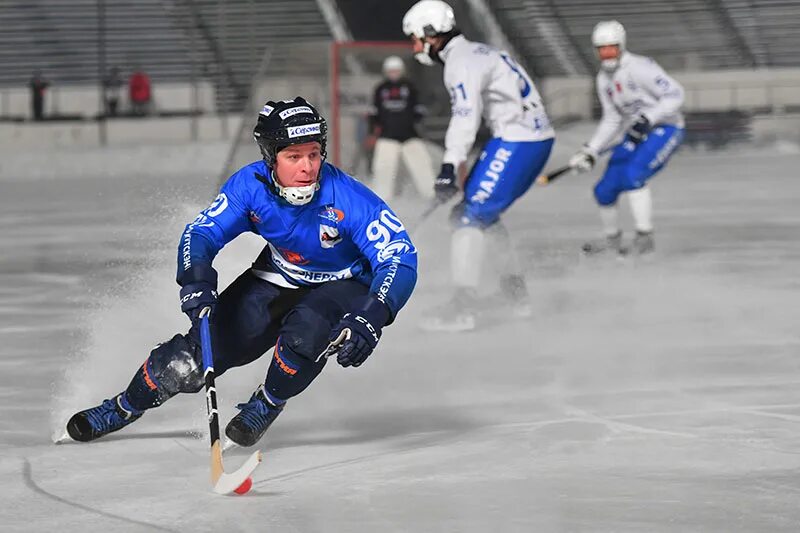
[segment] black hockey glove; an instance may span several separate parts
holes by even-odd
[[[378,300],[374,295],[369,295],[364,305],[360,310],[345,314],[338,324],[333,328],[329,336],[329,341],[333,342],[344,330],[349,330],[349,334],[339,345],[335,352],[337,356],[337,362],[344,367],[352,366],[357,368],[369,357],[375,348],[381,336],[382,327],[387,323],[390,316],[387,306]]]
[[[627,134],[631,141],[638,144],[644,140],[652,127],[650,121],[644,115],[640,115],[636,122],[628,130]]]
[[[203,281],[187,284],[182,287],[180,293],[181,309],[189,318],[192,322],[193,327],[198,322],[200,313],[204,307],[211,307],[211,316],[217,301],[217,292],[211,284]]]
[[[445,203],[457,193],[458,189],[456,185],[456,179],[454,165],[449,163],[443,163],[440,172],[434,183],[434,187],[437,201],[440,203]]]

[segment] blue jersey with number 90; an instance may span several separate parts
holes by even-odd
[[[394,317],[409,298],[416,282],[417,270],[416,250],[402,223],[385,202],[366,187],[333,165],[325,163],[321,171],[320,187],[309,204],[301,206],[291,205],[269,190],[270,170],[262,160],[245,166],[230,177],[212,204],[187,225],[179,244],[177,281],[182,285],[200,280],[215,282],[216,273],[211,267],[212,260],[223,246],[242,233],[248,231],[261,235],[268,243],[252,269],[257,276],[284,287],[311,286],[335,280],[352,278],[367,284],[378,299],[387,305]]]

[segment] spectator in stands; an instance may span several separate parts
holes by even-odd
[[[370,136],[366,142],[375,146],[372,165],[373,184],[371,189],[382,198],[387,199],[392,197],[396,188],[397,169],[401,155],[419,195],[432,199],[434,178],[433,164],[424,142],[419,137],[416,126],[426,109],[417,100],[417,89],[405,76],[405,64],[399,56],[389,56],[383,61],[383,72],[385,79],[375,88],[372,111],[370,117]]]
[[[43,76],[41,72],[37,70],[34,73],[29,83],[31,91],[32,115],[33,120],[38,121],[44,120],[44,113],[45,93],[50,84]]]
[[[140,68],[135,68],[129,80],[129,98],[131,105],[131,110],[134,115],[139,116],[143,116],[149,113],[152,99],[151,84],[149,76]]]
[[[103,82],[105,102],[106,114],[108,116],[117,116],[122,87],[124,84],[118,67],[113,67],[108,75],[104,78]]]

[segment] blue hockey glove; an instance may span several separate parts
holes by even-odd
[[[627,134],[631,141],[638,144],[644,140],[652,127],[648,118],[643,115],[640,115],[636,122],[628,130]]]
[[[335,352],[337,356],[337,362],[344,367],[352,366],[357,368],[369,357],[375,348],[381,336],[382,327],[386,324],[390,316],[388,307],[371,294],[362,308],[357,311],[345,314],[338,324],[333,328],[329,336],[331,342],[335,341],[345,330],[349,330],[349,334],[339,345]]]
[[[441,170],[434,183],[434,187],[437,201],[441,203],[445,203],[457,193],[458,189],[456,185],[456,181],[454,165],[449,163],[442,164]]]
[[[217,301],[217,291],[210,283],[202,281],[187,284],[182,287],[180,293],[181,309],[189,318],[192,322],[193,327],[198,321],[201,310],[206,307],[211,307],[211,315],[213,315],[213,311]]]

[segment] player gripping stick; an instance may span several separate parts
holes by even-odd
[[[66,425],[69,435],[77,441],[90,441],[125,427],[178,393],[200,391],[204,385],[199,334],[200,312],[210,306],[215,372],[220,375],[230,368],[249,364],[274,347],[266,378],[226,427],[228,439],[242,446],[254,445],[284,408],[287,400],[301,393],[320,373],[328,360],[322,352],[347,329],[351,333],[331,351],[343,367],[360,367],[377,346],[383,328],[390,324],[411,295],[417,276],[417,254],[401,221],[381,199],[349,175],[325,161],[327,132],[326,122],[312,105],[299,97],[293,100],[268,101],[260,113],[253,133],[263,158],[242,168],[229,178],[212,204],[187,225],[178,246],[178,274],[181,310],[192,320],[191,329],[157,346],[135,373],[127,389],[98,405],[75,414]],[[245,231],[261,235],[268,242],[254,264],[217,296],[217,274],[211,262],[224,245]]]
[[[529,189],[547,161],[554,142],[554,134],[538,93],[526,71],[506,53],[485,44],[466,40],[457,27],[452,8],[441,0],[422,0],[410,8],[403,18],[403,32],[412,39],[416,59],[425,65],[444,64],[444,83],[451,96],[451,117],[445,139],[445,151],[440,172],[435,182],[435,191],[439,202],[445,202],[459,193],[457,174],[461,175],[483,116],[491,129],[492,137],[484,146],[480,158],[466,177],[461,200],[451,214],[455,227],[451,240],[451,274],[456,291],[449,303],[426,318],[423,324],[428,329],[455,331],[474,329],[480,307],[477,297],[479,286],[484,285],[483,264],[489,243],[497,247],[491,257],[503,257],[495,266],[501,270],[500,284],[511,305],[507,308],[522,316],[530,313],[525,281],[514,254],[514,247],[500,218],[513,202]]]
[[[660,171],[683,140],[684,120],[680,110],[684,97],[683,88],[652,59],[626,51],[626,35],[624,27],[617,20],[597,23],[592,34],[592,42],[601,64],[596,80],[597,93],[602,106],[602,118],[593,137],[570,159],[570,166],[580,172],[592,170],[600,152],[604,151],[622,131],[626,132],[623,141],[614,147],[605,172],[594,188],[594,196],[599,206],[605,237],[599,241],[586,243],[582,250],[589,255],[610,250],[624,255],[630,251],[638,255],[650,253],[654,250],[651,191],[647,185],[650,178]],[[636,234],[630,247],[624,246],[618,220],[617,201],[622,193],[627,194],[635,224]]]

